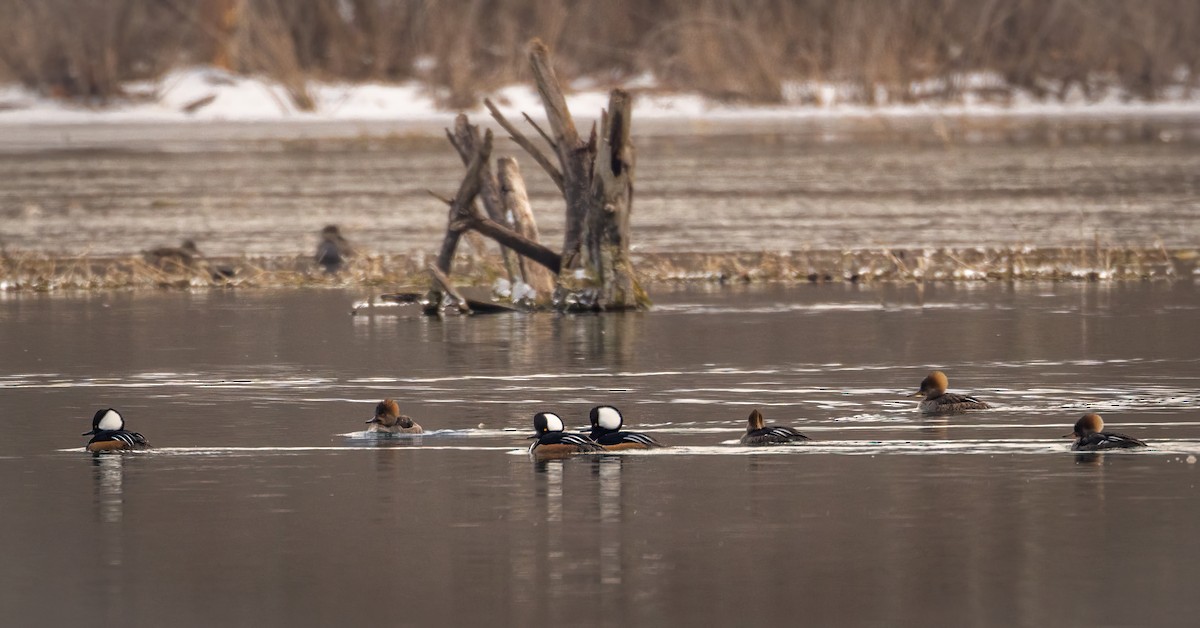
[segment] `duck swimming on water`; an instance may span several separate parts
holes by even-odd
[[[423,433],[422,427],[414,422],[410,417],[400,414],[398,403],[391,399],[385,399],[376,406],[374,417],[365,422],[369,425],[367,431],[372,433],[409,434],[418,434]]]
[[[579,453],[594,452],[601,452],[605,449],[586,435],[570,433],[566,433],[564,423],[558,415],[548,412],[539,412],[534,417],[535,434],[530,439],[536,439],[529,449],[529,453],[538,458],[560,458]]]
[[[123,418],[119,412],[111,408],[98,410],[93,417],[92,430],[81,435],[93,437],[86,445],[87,452],[97,453],[109,451],[143,449],[149,446],[145,438],[139,433],[126,430]]]
[[[596,406],[589,412],[589,418],[591,425],[590,438],[609,451],[617,451],[629,449],[646,449],[662,447],[654,438],[646,434],[636,432],[620,431],[623,424],[623,417],[618,409],[612,406]]]
[[[1103,431],[1104,423],[1100,415],[1095,413],[1090,413],[1082,417],[1075,423],[1073,432],[1063,436],[1076,438],[1071,448],[1072,451],[1097,451],[1111,449],[1135,448],[1147,446],[1145,442],[1123,434]]]
[[[740,440],[741,445],[756,446],[791,444],[806,442],[812,439],[790,427],[768,427],[764,425],[764,417],[758,409],[754,409],[749,416],[747,430]]]
[[[947,392],[948,380],[945,374],[941,371],[932,371],[922,380],[919,391],[908,396],[913,397],[924,397],[919,406],[919,411],[926,414],[953,414],[976,409],[986,409],[990,406],[974,397]]]

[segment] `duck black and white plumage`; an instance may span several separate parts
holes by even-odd
[[[663,447],[654,438],[644,433],[621,431],[623,424],[623,417],[619,410],[612,406],[596,406],[589,412],[589,418],[591,425],[590,438],[609,451],[617,451],[631,449],[645,449]]]
[[[537,440],[528,448],[530,454],[540,458],[564,457],[579,453],[604,451],[603,447],[585,435],[564,432],[565,426],[561,418],[557,414],[546,412],[539,412],[534,417],[535,436],[529,437]]]
[[[1082,417],[1075,423],[1073,432],[1064,436],[1076,438],[1071,448],[1074,451],[1093,451],[1146,447],[1146,443],[1138,439],[1120,433],[1103,431],[1104,424],[1100,414],[1090,413]]]
[[[111,408],[98,410],[93,417],[92,430],[81,435],[93,437],[86,445],[86,450],[95,453],[107,451],[142,449],[150,446],[145,438],[139,433],[126,430],[123,418],[119,412]]]
[[[923,398],[919,405],[919,411],[926,414],[954,414],[970,410],[990,408],[989,405],[972,396],[951,393],[947,393],[948,379],[942,371],[933,371],[922,380],[919,391],[909,396]]]
[[[748,417],[747,431],[740,439],[741,444],[751,446],[776,445],[800,443],[811,440],[810,438],[790,427],[767,427],[764,423],[764,417],[758,409],[754,409]]]

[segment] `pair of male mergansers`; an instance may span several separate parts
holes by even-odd
[[[555,458],[568,456],[578,453],[648,449],[662,447],[654,438],[644,433],[623,431],[623,417],[619,410],[612,406],[596,406],[588,413],[592,429],[586,434],[566,433],[564,421],[556,414],[549,412],[537,413],[534,417],[535,435],[529,438],[536,439],[528,451],[537,458]]]

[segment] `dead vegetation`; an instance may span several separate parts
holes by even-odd
[[[632,255],[643,280],[648,283],[743,283],[766,282],[806,283],[851,282],[1120,281],[1169,280],[1196,281],[1200,276],[1200,251],[1193,249],[1138,248],[1096,246],[1081,248],[992,248],[907,250],[873,249],[744,253],[639,253]],[[145,262],[141,256],[117,257],[58,257],[35,254],[0,255],[0,292],[47,292],[80,290],[145,289],[199,290],[208,289],[263,289],[325,287],[359,288],[382,291],[425,292],[429,287],[428,259],[423,255],[368,255],[354,258],[337,275],[323,272],[309,257],[229,258],[211,259],[196,267],[161,269]],[[501,259],[467,252],[455,256],[455,278],[459,285],[490,288],[506,273]],[[229,270],[229,277],[211,270],[217,267]]]
[[[477,104],[481,95],[528,79],[523,53],[525,42],[539,36],[555,53],[563,79],[587,78],[608,86],[650,73],[667,89],[691,90],[727,100],[775,102],[785,98],[784,84],[822,81],[854,86],[847,98],[867,102],[960,97],[971,73],[988,72],[1003,79],[996,98],[1004,99],[1004,87],[1019,87],[1050,99],[1074,92],[1090,96],[1116,84],[1135,96],[1154,100],[1169,86],[1195,87],[1200,69],[1200,4],[1190,0],[999,0],[984,2],[933,0],[882,2],[871,0],[734,0],[641,2],[637,0],[539,0],[440,2],[433,0],[107,0],[0,0],[0,81],[17,81],[48,94],[96,103],[120,95],[122,82],[157,76],[172,66],[202,63],[271,76],[287,87],[299,108],[312,107],[304,85],[307,79],[423,81],[444,105],[455,109]]]

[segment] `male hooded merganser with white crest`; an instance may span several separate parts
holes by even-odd
[[[367,431],[374,433],[407,434],[419,434],[423,433],[422,427],[414,422],[410,417],[400,414],[398,403],[391,399],[385,399],[376,406],[374,417],[365,422],[370,425]]]
[[[928,414],[952,414],[975,409],[986,409],[990,406],[974,397],[946,392],[948,387],[948,379],[942,371],[933,371],[922,380],[919,391],[908,396],[924,398],[919,405],[919,411]]]
[[[589,452],[602,452],[604,448],[585,435],[570,433],[566,433],[564,424],[561,418],[556,414],[542,411],[534,416],[534,426],[536,434],[529,438],[537,440],[530,446],[529,453],[540,458],[563,457],[578,453]]]
[[[129,431],[125,429],[123,417],[114,409],[108,408],[97,411],[93,418],[93,427],[91,431],[83,433],[82,435],[91,435],[92,439],[86,444],[86,450],[95,453],[107,451],[141,449],[150,446],[145,438],[139,433]]]
[[[754,409],[749,416],[747,431],[740,439],[741,445],[753,446],[774,445],[800,443],[811,440],[810,438],[790,427],[765,427],[764,422],[764,417],[758,409]]]
[[[1120,433],[1102,431],[1104,426],[1103,420],[1099,414],[1091,413],[1080,418],[1074,425],[1074,432],[1063,437],[1073,437],[1077,440],[1071,446],[1072,451],[1093,451],[1142,447],[1147,447],[1145,442]]]
[[[590,435],[591,439],[609,451],[616,451],[630,449],[645,449],[663,447],[652,437],[643,433],[620,431],[623,424],[623,417],[617,408],[610,406],[597,406],[591,409],[589,416],[591,427]]]

